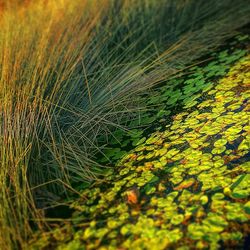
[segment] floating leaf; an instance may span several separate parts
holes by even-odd
[[[139,193],[138,189],[134,188],[132,189],[131,189],[127,191],[126,192],[126,200],[128,204],[136,204],[138,203]]]
[[[217,140],[214,144],[215,147],[220,148],[227,144],[227,140],[225,139],[221,139]]]
[[[219,146],[221,147],[217,147],[212,150],[212,153],[215,154],[219,154],[223,153],[226,149],[226,147],[224,146]]]
[[[189,178],[191,179],[184,180],[181,184],[174,188],[174,190],[180,190],[188,188],[194,184],[195,183],[195,179],[193,178]]]

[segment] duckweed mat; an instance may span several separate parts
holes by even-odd
[[[185,106],[183,111],[173,116],[171,122],[162,129],[154,132],[150,135],[141,137],[135,144],[135,148],[124,156],[117,164],[116,168],[106,179],[103,183],[95,185],[88,189],[81,191],[81,197],[70,203],[73,211],[72,218],[48,233],[38,234],[28,247],[32,249],[122,249],[176,249],[180,250],[193,249],[247,249],[247,238],[250,232],[250,203],[249,199],[250,191],[250,156],[249,152],[250,144],[250,107],[249,103],[250,95],[250,57],[244,51],[227,73],[223,70],[222,78],[215,84],[209,83],[207,79],[202,80],[199,75],[189,83],[193,86],[185,85],[184,92],[189,92],[192,87],[196,91],[196,84],[202,86],[198,97],[186,97],[181,99]],[[168,105],[179,99],[179,90],[175,89],[176,94],[166,99]],[[201,68],[201,72],[206,72],[206,68]],[[160,112],[164,115],[165,109]],[[216,67],[215,64],[208,67]]]

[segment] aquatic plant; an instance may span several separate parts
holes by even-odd
[[[230,70],[228,74],[211,87],[203,92],[203,100],[173,117],[171,122],[160,131],[154,132],[121,159],[114,170],[106,179],[104,183],[95,184],[89,189],[79,190],[80,194],[79,198],[74,198],[70,203],[74,212],[67,225],[46,234],[38,234],[31,243],[31,249],[49,246],[60,249],[80,249],[84,246],[88,249],[115,249],[119,248],[130,249],[164,249],[168,248],[181,249],[218,249],[222,247],[226,249],[231,247],[244,248],[244,239],[249,233],[249,197],[250,193],[249,184],[249,124],[249,55],[239,60]],[[57,242],[51,242],[52,237]]]

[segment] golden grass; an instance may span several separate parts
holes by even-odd
[[[53,107],[57,105],[55,98],[58,89],[63,88],[64,80],[70,77],[78,63],[93,35],[93,29],[100,20],[101,13],[108,7],[107,1],[102,0],[102,8],[98,7],[97,1],[76,1],[63,0],[46,2],[42,1],[31,2],[26,1],[22,7],[14,5],[16,1],[12,1],[13,6],[5,6],[0,22],[1,29],[0,40],[0,110],[1,114],[0,121],[0,214],[0,249],[7,249],[25,245],[25,241],[32,231],[29,219],[38,219],[39,223],[34,223],[33,228],[43,228],[42,215],[37,211],[27,175],[29,171],[32,152],[38,147],[38,136],[41,132],[50,134],[49,120],[53,111]],[[79,9],[81,10],[83,15],[79,15]],[[15,7],[19,7],[16,12]]]

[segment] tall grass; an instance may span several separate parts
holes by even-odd
[[[19,243],[22,247],[31,231],[31,225],[28,218],[42,219],[35,207],[34,194],[31,188],[52,178],[53,173],[49,168],[51,159],[43,151],[47,142],[56,143],[52,130],[55,125],[55,119],[58,106],[63,104],[67,97],[69,82],[81,61],[84,54],[87,50],[93,36],[93,30],[100,21],[101,12],[105,10],[107,2],[103,1],[103,8],[97,9],[94,0],[90,3],[83,1],[76,3],[68,3],[71,1],[52,1],[45,5],[41,1],[27,6],[20,6],[16,9],[14,5],[4,11],[1,21],[0,48],[1,65],[0,96],[1,100],[0,155],[0,179],[1,183],[0,206],[0,236],[1,248],[8,248],[13,245],[17,247]],[[59,98],[65,90],[65,98]],[[64,172],[63,167],[56,172]],[[60,178],[62,175],[53,177],[53,179]],[[41,223],[35,225],[41,229]],[[84,81],[80,84],[84,86]]]
[[[0,182],[0,249],[24,248],[26,241],[36,229],[44,230],[47,225],[43,215],[38,208],[44,205],[38,200],[42,196],[52,197],[62,195],[74,181],[91,181],[100,177],[102,167],[95,163],[94,156],[100,149],[97,145],[97,139],[99,135],[112,132],[112,128],[122,125],[131,115],[135,114],[138,106],[137,99],[144,91],[165,80],[205,53],[222,43],[224,39],[233,35],[235,29],[246,23],[250,7],[245,0],[235,1],[200,1],[144,0],[140,1],[130,0],[79,0],[23,1],[14,0],[6,2],[2,0],[0,15]]]

